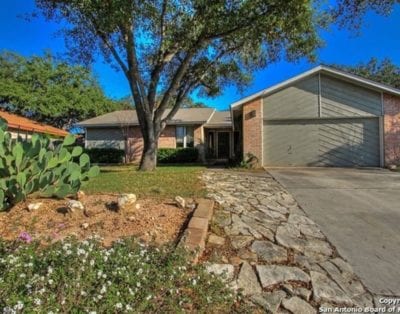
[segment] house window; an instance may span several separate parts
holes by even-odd
[[[176,129],[176,147],[179,148],[194,147],[194,128],[190,126],[177,126]]]

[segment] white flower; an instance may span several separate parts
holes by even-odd
[[[192,280],[192,285],[196,286],[195,285],[197,284],[197,280],[195,279]]]
[[[132,311],[133,309],[128,303],[125,308],[126,308],[127,311]]]
[[[136,285],[137,287],[141,287],[141,283],[139,282],[137,282]]]
[[[9,307],[5,307],[3,310],[3,314],[15,314],[16,312],[15,310]]]
[[[52,274],[53,272],[53,268],[49,266],[47,272],[49,273],[47,274]]]
[[[123,306],[122,303],[117,303],[115,306],[115,308],[120,309],[122,309]]]
[[[26,276],[26,274],[24,273],[22,273],[18,276],[21,278],[25,278]]]
[[[51,286],[54,282],[52,279],[49,279],[48,282]]]
[[[90,266],[94,266],[95,262],[93,259],[91,260],[90,261]]]
[[[92,311],[88,312],[88,314],[97,314],[97,312],[95,311]]]
[[[82,290],[80,293],[82,296],[86,296],[88,294],[86,292]]]
[[[24,304],[20,301],[18,301],[16,305],[14,307],[15,310],[22,310],[24,308]]]
[[[151,299],[152,297],[152,295],[148,295],[146,298],[147,301]]]
[[[106,293],[107,289],[105,285],[103,285],[100,291],[101,295],[102,294]]]
[[[41,305],[41,300],[38,298],[37,297],[34,301],[34,304],[38,306]]]

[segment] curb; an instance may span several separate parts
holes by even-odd
[[[197,201],[198,205],[191,218],[185,231],[180,243],[182,245],[188,250],[194,254],[193,263],[196,264],[199,258],[203,252],[205,248],[205,243],[207,235],[209,224],[213,214],[214,201],[210,199],[199,199]]]

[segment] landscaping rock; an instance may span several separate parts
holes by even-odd
[[[141,204],[137,203],[136,205],[135,203],[135,209],[138,210],[141,208]]]
[[[233,279],[234,275],[234,266],[229,264],[212,264],[206,266],[206,270],[210,273],[214,274],[218,276],[222,276],[225,279],[229,281],[230,281]]]
[[[89,223],[82,223],[81,228],[85,230],[89,228]]]
[[[100,207],[88,208],[85,207],[84,210],[84,215],[87,217],[91,217],[101,213],[104,212],[104,209]]]
[[[318,312],[308,303],[300,298],[296,296],[289,299],[282,300],[282,306],[293,313],[310,314],[314,314]]]
[[[265,292],[251,296],[251,300],[256,304],[263,308],[266,312],[271,313],[276,313],[278,310],[281,304],[282,300],[286,297],[286,293],[285,292],[281,290],[276,290],[278,291],[269,292]]]
[[[128,194],[122,194],[118,196],[117,205],[118,203],[118,208],[121,209],[125,208],[126,206],[134,204],[136,202],[137,198],[135,194],[130,193]]]
[[[37,210],[44,204],[40,202],[36,202],[38,203],[32,203],[28,204],[27,209],[29,210],[27,211],[32,211]]]
[[[238,235],[240,236],[231,236],[230,239],[232,247],[236,249],[240,249],[246,247],[252,242],[254,238],[251,236],[242,236]]]
[[[297,286],[293,286],[289,284],[286,284],[282,287],[284,287],[286,291],[287,291],[292,295],[299,296],[307,301],[309,301],[311,297],[312,293],[312,291],[302,287]]]
[[[84,205],[79,201],[73,200],[69,200],[67,204],[67,206],[71,212],[75,212],[75,210],[84,210]]]
[[[286,249],[272,243],[273,242],[267,241],[254,241],[254,242],[251,247],[252,251],[256,253],[260,260],[267,261],[265,262],[272,263],[281,263],[286,262],[288,257],[287,255],[287,251]]]
[[[257,254],[251,251],[246,248],[243,248],[238,251],[238,255],[241,259],[246,260],[252,263],[252,262],[256,262],[258,259]]]
[[[311,237],[319,239],[324,239],[325,237],[324,235],[317,226],[313,225],[308,225],[300,224],[299,227],[301,234],[302,234],[308,237]]]
[[[176,195],[175,200],[176,203],[179,208],[184,209],[186,207],[186,203],[185,199],[179,196],[177,196]]]
[[[285,224],[283,225],[278,227],[277,230],[275,237],[277,242],[281,245],[285,247],[293,249],[300,252],[303,252],[306,244],[305,240],[301,238],[300,230],[295,227],[294,225],[290,224]]]
[[[314,299],[318,302],[329,302],[341,304],[345,304],[351,306],[352,302],[348,295],[345,294],[345,293],[337,284],[327,277],[327,275],[315,271],[311,271],[311,278],[313,290]]]
[[[229,226],[231,223],[231,214],[228,212],[220,210],[221,211],[216,211],[214,215],[213,220],[218,226],[223,227]]]
[[[364,288],[360,282],[354,278],[348,279],[342,275],[340,271],[335,265],[330,262],[326,262],[319,264],[339,286],[342,290],[352,298],[365,293],[366,292]]]
[[[134,216],[130,216],[129,215],[128,220],[132,222],[135,221],[136,221],[136,217]]]
[[[87,195],[83,192],[85,191],[79,190],[76,195],[76,198],[79,200],[81,200]]]
[[[240,270],[238,278],[237,283],[238,288],[244,290],[242,291],[244,295],[250,295],[254,294],[261,293],[261,288],[256,275],[252,268],[250,264],[246,262],[243,262],[243,263]]]
[[[303,215],[295,214],[290,214],[288,219],[288,223],[291,224],[296,224],[311,225],[315,225],[315,224],[312,220],[307,217]]]
[[[221,246],[225,244],[225,238],[218,236],[214,234],[211,234],[208,239],[208,243],[212,245],[219,246]]]
[[[330,256],[333,254],[333,250],[328,242],[316,239],[309,239],[306,243],[304,250],[304,255],[307,256],[316,256],[313,254],[318,254],[323,255]]]
[[[310,281],[310,276],[300,269],[296,267],[275,265],[257,265],[256,268],[263,288],[266,288],[276,284],[281,284],[285,283],[289,281],[297,281],[307,283]]]

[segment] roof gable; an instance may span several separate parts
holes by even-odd
[[[310,70],[298,75],[291,78],[287,80],[272,86],[259,92],[244,98],[238,101],[231,104],[231,109],[233,110],[250,101],[260,97],[264,97],[268,95],[290,86],[295,83],[316,74],[323,74],[343,80],[358,85],[374,90],[400,96],[400,90],[384,84],[380,83],[346,72],[322,65],[320,65]]]

